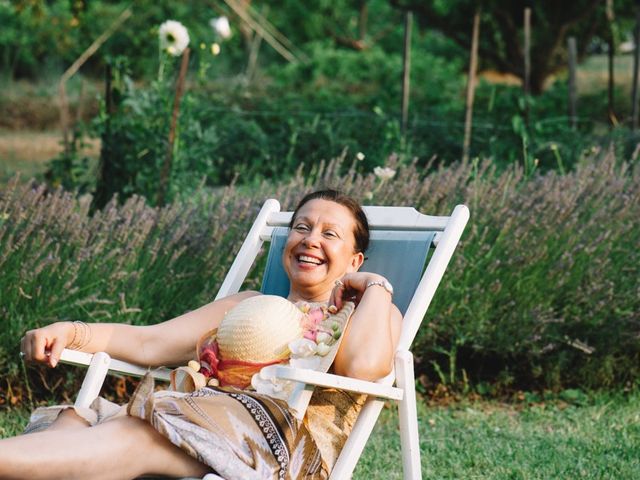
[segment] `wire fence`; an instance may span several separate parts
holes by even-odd
[[[326,157],[334,155],[346,147],[373,154],[379,164],[386,155],[398,150],[411,156],[428,159],[435,155],[444,160],[456,160],[461,158],[464,127],[461,113],[446,115],[436,109],[410,114],[407,130],[403,133],[400,128],[400,114],[352,109],[342,110],[297,109],[293,108],[245,110],[211,105],[210,110],[221,121],[232,117],[254,121],[261,125],[270,124],[265,130],[272,132],[286,124],[289,130],[316,134],[314,144],[324,138]],[[583,116],[574,118],[564,115],[529,119],[528,126],[518,128],[507,112],[502,112],[503,119],[498,121],[479,114],[472,124],[471,156],[499,158],[509,162],[522,158],[524,147],[533,155],[541,155],[542,164],[556,165],[558,155],[562,155],[570,164],[577,160],[586,150],[594,146],[614,142],[622,148],[623,154],[629,155],[640,141],[640,134],[631,130],[625,121],[614,128],[610,123]]]

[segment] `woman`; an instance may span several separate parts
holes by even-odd
[[[0,478],[133,478],[147,473],[181,477],[200,477],[214,470],[225,478],[326,478],[335,459],[331,447],[321,446],[323,434],[349,434],[345,418],[326,426],[320,413],[337,402],[336,397],[319,395],[310,403],[305,421],[296,423],[286,410],[286,404],[261,398],[256,394],[230,394],[223,389],[206,388],[184,398],[164,397],[149,390],[144,394],[137,392],[128,407],[129,414],[122,408],[116,414],[94,419],[70,408],[55,411],[56,419],[45,430],[0,441]],[[312,193],[304,197],[294,212],[282,261],[291,283],[288,299],[292,302],[323,302],[341,307],[343,299],[354,298],[357,306],[347,327],[332,367],[336,374],[368,380],[379,379],[390,372],[401,323],[401,313],[392,303],[392,290],[384,278],[376,274],[359,272],[369,240],[367,218],[354,200],[335,191],[326,190]],[[260,293],[242,292],[203,306],[196,310],[160,324],[142,327],[119,324],[91,324],[88,332],[72,322],[60,322],[26,333],[20,344],[25,359],[55,366],[63,349],[70,345],[87,352],[105,351],[113,357],[144,365],[181,365],[194,358],[196,341],[204,334],[219,325],[226,312],[243,300]],[[265,443],[255,419],[236,406],[238,399],[267,405],[271,421],[279,415],[278,431],[287,439],[287,458],[305,458],[304,462],[282,463],[279,452],[259,447]],[[226,431],[220,423],[213,426],[191,423],[177,427],[179,435],[166,423],[185,418],[186,402],[199,411],[213,408],[201,416],[214,424],[222,407],[233,425]],[[350,396],[347,407],[335,417],[357,410],[360,400]],[[198,439],[206,439],[204,449]]]

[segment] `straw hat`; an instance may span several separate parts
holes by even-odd
[[[284,360],[288,358],[290,354],[288,344],[303,335],[301,321],[304,314],[291,302],[279,296],[267,295],[261,295],[246,299],[239,303],[225,315],[217,331],[217,339],[221,359],[228,360],[240,360],[245,362],[262,363]]]

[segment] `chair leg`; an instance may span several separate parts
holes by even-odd
[[[111,358],[106,352],[96,352],[93,356],[74,405],[77,407],[88,408],[99,394],[109,369]]]
[[[416,400],[415,389],[415,381],[413,363],[413,355],[408,351],[398,351],[395,358],[396,380],[396,385],[404,391],[403,399],[399,403],[399,415],[403,468],[403,478],[406,480],[421,480],[420,448],[419,443]]]

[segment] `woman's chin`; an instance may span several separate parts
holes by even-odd
[[[307,269],[300,269],[292,274],[291,278],[292,282],[301,287],[312,287],[320,285],[326,278],[326,273],[321,271],[317,268],[313,270]]]

